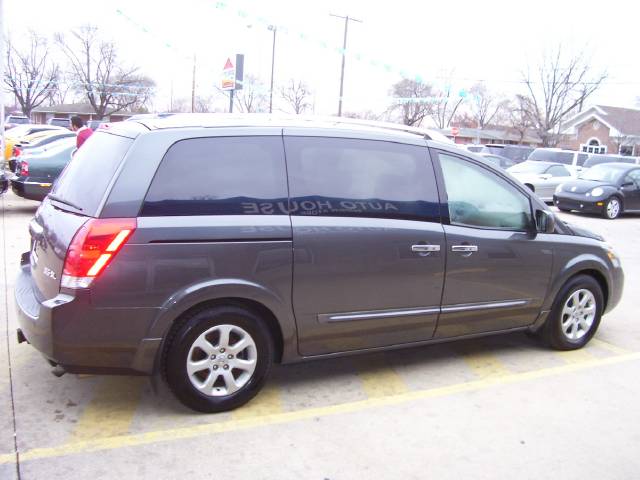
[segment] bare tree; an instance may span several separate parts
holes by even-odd
[[[580,108],[588,97],[592,95],[601,85],[607,77],[606,72],[593,72],[589,59],[582,53],[568,56],[559,45],[555,51],[544,56],[540,64],[535,67],[532,74],[530,69],[522,73],[522,77],[527,93],[527,114],[531,122],[546,146],[553,146],[557,140],[557,134],[555,130],[559,128],[563,120],[572,112]]]
[[[30,117],[32,110],[46,101],[51,95],[52,90],[57,84],[59,77],[59,66],[51,59],[49,45],[45,39],[34,32],[30,32],[29,45],[23,49],[19,49],[9,40],[7,41],[6,60],[6,70],[3,82],[15,97],[24,115]]]
[[[518,143],[522,143],[526,133],[534,127],[529,114],[531,108],[529,100],[526,96],[520,95],[516,95],[514,99],[505,106],[505,109],[508,113],[508,124],[511,129],[518,133],[519,137]]]
[[[357,119],[378,121],[385,120],[385,116],[384,113],[377,113],[371,110],[364,110],[366,111],[354,112],[347,112],[342,115],[346,118]]]
[[[301,114],[311,107],[309,100],[310,96],[310,91],[308,85],[304,82],[291,79],[288,84],[280,89],[280,97],[286,102],[288,107],[296,114]]]
[[[56,34],[56,41],[61,48],[70,63],[72,76],[78,92],[85,96],[95,111],[96,116],[100,119],[109,114],[125,110],[141,109],[150,101],[155,83],[150,79],[140,74],[138,66],[127,66],[119,60],[117,49],[113,42],[105,41],[100,38],[96,27],[85,25],[76,30],[71,32],[71,38],[67,39],[63,34]]]
[[[471,116],[474,120],[477,128],[483,128],[498,119],[500,113],[504,110],[508,100],[497,96],[487,89],[484,83],[480,82],[472,86],[469,90],[468,95],[470,108],[469,108]]]
[[[432,86],[409,79],[403,79],[392,86],[391,94],[395,99],[389,110],[392,112],[399,112],[403,124],[410,126],[419,126],[422,122],[432,111],[431,99],[432,95]]]
[[[445,92],[436,92],[435,98],[431,105],[431,109],[430,116],[434,122],[437,128],[442,129],[449,127],[460,106],[464,100],[464,97],[454,95],[449,87]]]
[[[264,112],[268,111],[269,99],[268,91],[264,88],[263,84],[258,78],[251,75],[246,75],[243,84],[243,89],[234,91],[234,105],[237,110],[243,113],[249,113]]]

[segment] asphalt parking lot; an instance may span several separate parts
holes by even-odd
[[[326,479],[502,478],[629,479],[640,476],[640,328],[636,306],[640,290],[640,216],[627,216],[612,222],[591,216],[559,215],[605,236],[621,256],[626,276],[625,296],[618,308],[605,317],[596,338],[582,351],[554,353],[523,334],[518,334],[276,368],[266,388],[253,402],[235,412],[212,415],[195,414],[179,404],[162,384],[156,394],[146,378],[69,375],[56,379],[34,348],[16,342],[13,285],[20,254],[29,248],[27,226],[38,204],[20,199],[9,192],[0,199],[2,260],[0,299],[0,479],[177,478]]]

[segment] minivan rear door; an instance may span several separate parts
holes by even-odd
[[[293,276],[293,304],[298,330],[300,354],[307,356],[344,351],[349,351],[421,341],[432,337],[438,317],[444,274],[444,234],[439,218],[438,195],[432,166],[425,145],[400,144],[389,141],[349,138],[328,138],[325,131],[309,137],[309,130],[285,129],[285,146],[289,180],[294,253]]]
[[[31,252],[30,257],[32,277],[36,286],[39,300],[47,300],[59,294],[63,268],[67,250],[75,234],[87,220],[98,215],[101,203],[123,158],[133,142],[133,139],[100,131],[92,135],[76,153],[54,185],[51,193],[42,203],[29,227],[31,238]]]

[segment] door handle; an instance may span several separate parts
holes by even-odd
[[[477,252],[479,248],[475,245],[455,245],[451,247],[452,252],[457,252],[470,253]]]
[[[440,245],[433,245],[419,244],[415,244],[417,245],[412,245],[411,248],[412,252],[425,253],[435,252],[439,252],[441,249]]]

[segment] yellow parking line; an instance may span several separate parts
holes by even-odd
[[[144,380],[139,377],[117,377],[104,377],[95,390],[93,399],[84,410],[70,438],[71,442],[80,441],[102,437],[111,437],[128,433],[134,415],[138,405]]]
[[[478,352],[476,353],[463,353],[463,358],[465,362],[479,378],[484,379],[498,376],[504,376],[510,374],[510,372],[506,366],[493,354],[486,352]]]
[[[568,364],[578,364],[590,361],[597,357],[595,357],[585,349],[578,349],[580,350],[562,351],[554,351],[554,354],[559,357]]]
[[[592,338],[590,343],[596,346],[609,351],[613,353],[621,355],[630,353],[630,351],[621,347],[619,347],[608,342],[596,338]]]
[[[404,381],[396,371],[389,367],[385,366],[378,368],[365,370],[358,372],[358,376],[362,383],[363,388],[369,398],[379,398],[403,393],[409,391]]]
[[[280,391],[276,386],[267,385],[263,389],[257,396],[246,405],[241,408],[237,409],[232,412],[232,420],[241,420],[268,415],[272,415],[280,413],[283,411],[281,395],[280,396]]]
[[[418,391],[409,391],[401,394],[358,401],[341,404],[249,418],[241,420],[235,420],[135,434],[85,440],[54,447],[40,448],[19,452],[21,462],[68,455],[101,451],[172,441],[252,428],[263,426],[280,424],[323,416],[349,413],[371,408],[401,404],[409,401],[446,396],[464,392],[479,391],[493,386],[506,385],[610,365],[640,360],[640,351],[629,354],[596,359],[577,364],[569,364],[537,370],[492,377],[464,383]],[[15,453],[0,454],[0,465],[15,462]]]

